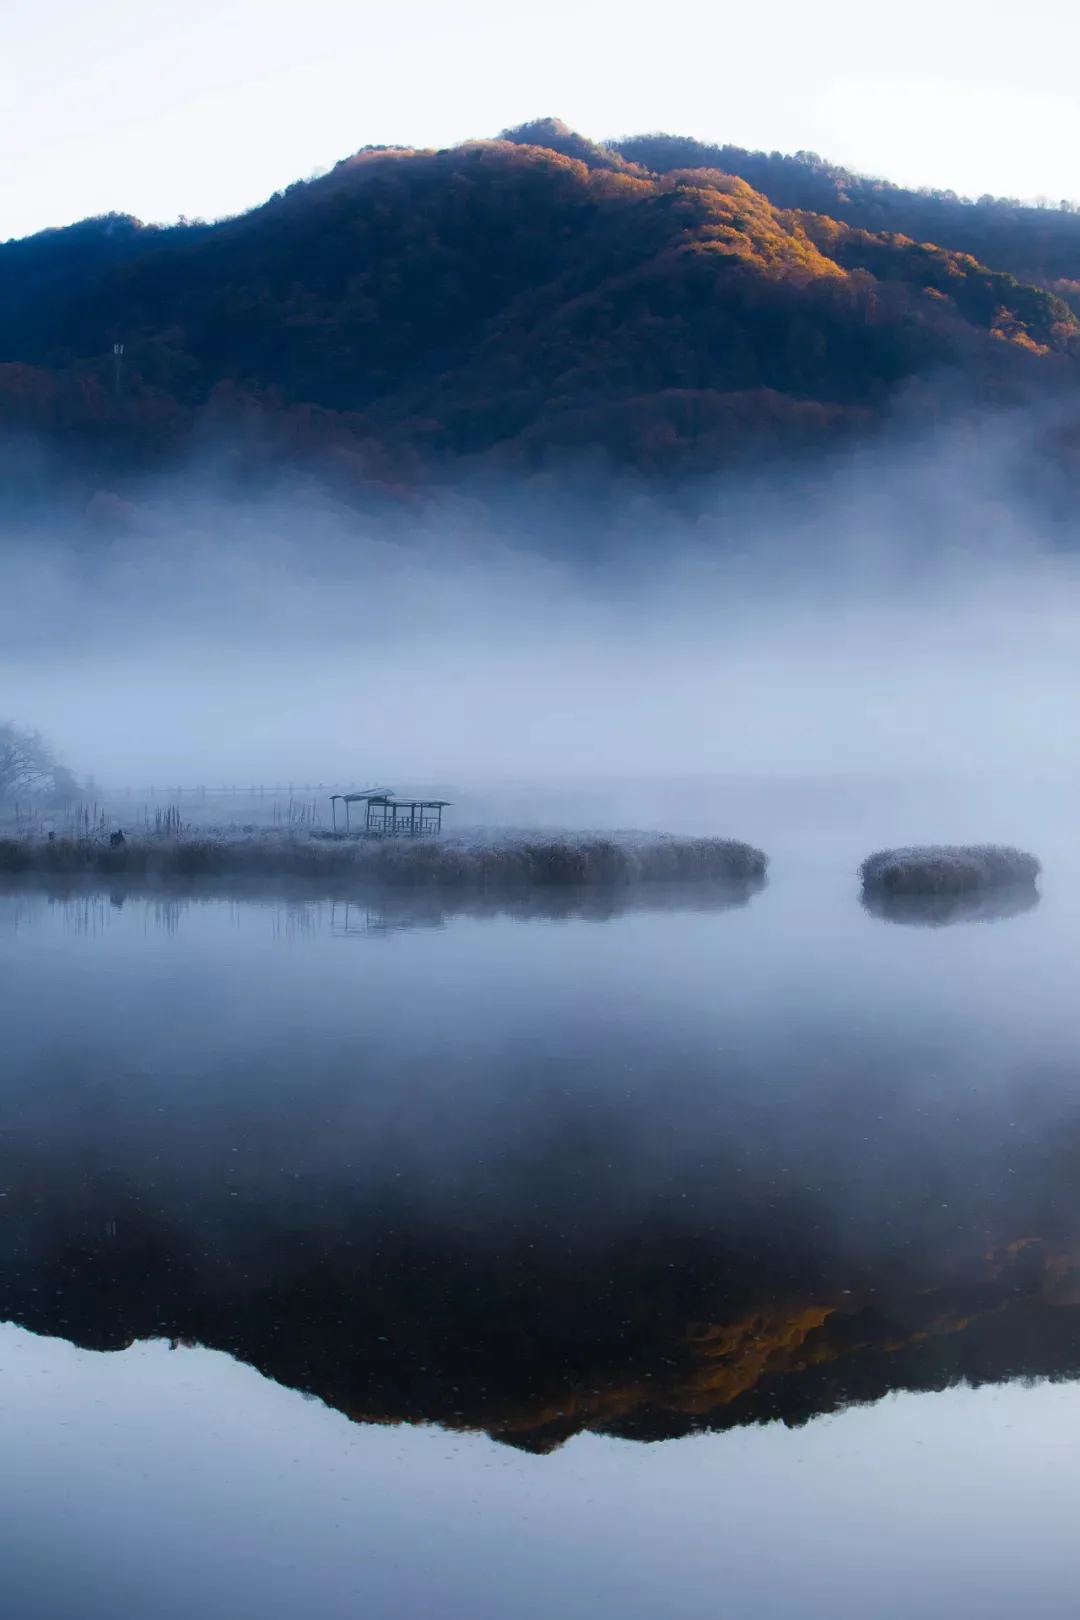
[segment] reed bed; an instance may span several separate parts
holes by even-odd
[[[466,891],[593,886],[617,887],[649,882],[762,882],[768,858],[752,846],[735,840],[634,834],[485,834],[467,838],[421,840],[337,839],[268,832],[241,834],[225,831],[212,836],[132,835],[116,846],[103,837],[0,838],[0,871],[12,874],[96,875],[103,878],[190,879],[221,877],[313,880],[317,882],[376,887]]]
[[[1008,887],[1032,887],[1042,869],[1036,857],[1011,847],[992,845],[967,846],[929,846],[879,851],[866,859],[859,868],[864,894],[890,896],[968,895]]]

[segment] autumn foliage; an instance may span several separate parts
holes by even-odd
[[[861,223],[871,202],[826,165],[743,154],[758,181],[784,180],[771,195],[735,172],[737,152],[652,136],[604,149],[550,120],[446,151],[365,150],[319,179],[292,186],[250,213],[218,224],[151,229],[117,216],[0,247],[0,427],[34,433],[99,466],[158,467],[208,445],[226,445],[250,465],[315,462],[354,483],[404,487],[485,469],[538,472],[588,458],[649,473],[708,472],[737,461],[810,453],[866,432],[916,380],[928,398],[958,374],[977,399],[1017,400],[1072,376],[1080,351],[1080,322],[1064,298],[963,251]],[[1080,269],[1080,226],[1071,227],[1075,254],[1053,254],[1058,278]],[[788,204],[820,194],[837,202],[836,214]],[[908,217],[893,205],[890,226]]]

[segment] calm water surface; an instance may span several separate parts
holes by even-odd
[[[846,852],[780,859],[769,888],[753,896],[654,894],[639,901],[526,899],[509,911],[473,916],[421,906],[11,889],[0,894],[0,1458],[0,1553],[6,1612],[26,1620],[78,1617],[424,1617],[656,1616],[1073,1617],[1080,1575],[1080,999],[1075,992],[1080,884],[1065,855],[1049,864],[1041,904],[1000,919],[878,918],[860,908]]]

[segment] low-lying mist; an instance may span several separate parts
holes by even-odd
[[[0,715],[42,728],[73,770],[107,784],[299,782],[441,786],[468,793],[502,781],[582,788],[605,779],[696,779],[708,776],[983,774],[1014,780],[1072,774],[1080,652],[1080,564],[1059,521],[1052,529],[1014,485],[1006,423],[952,431],[930,445],[897,440],[831,470],[808,492],[726,488],[692,504],[628,488],[597,517],[596,541],[576,557],[555,532],[540,551],[533,546],[540,495],[530,486],[487,503],[458,494],[416,503],[392,519],[359,516],[325,494],[284,480],[271,496],[227,498],[208,475],[149,482],[121,497],[104,491],[80,518],[11,522],[0,537]],[[559,507],[544,495],[554,531]]]

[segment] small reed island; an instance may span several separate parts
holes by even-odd
[[[478,831],[470,835],[407,838],[298,836],[256,829],[161,836],[152,833],[79,837],[0,838],[0,874],[142,879],[161,882],[222,878],[308,880],[324,886],[473,891],[578,886],[624,887],[647,882],[730,884],[755,889],[765,883],[767,855],[750,845],[733,839],[634,833],[510,832]]]
[[[982,895],[1005,890],[1032,891],[1042,868],[1036,857],[1011,847],[992,845],[964,846],[928,846],[883,850],[870,855],[859,868],[864,898],[892,899]]]

